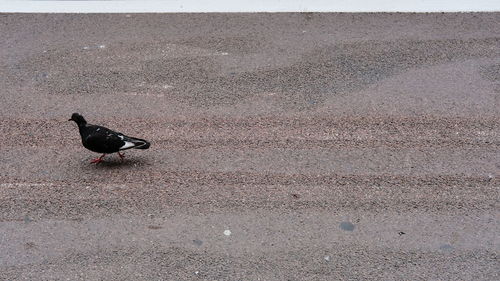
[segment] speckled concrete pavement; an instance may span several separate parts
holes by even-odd
[[[301,14],[0,15],[0,280],[499,280],[500,94],[500,14]],[[88,164],[97,155],[82,148],[75,124],[66,121],[74,111],[82,113],[88,120],[153,142],[148,151],[128,151],[124,163],[114,154],[103,165]]]

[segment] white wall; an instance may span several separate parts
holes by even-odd
[[[0,12],[99,12],[108,13],[159,12],[452,12],[481,11],[500,11],[500,0],[162,0],[147,0],[139,1],[135,0],[87,1],[52,1],[40,0],[36,1],[16,0],[0,0]]]

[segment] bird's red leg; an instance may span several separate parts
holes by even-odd
[[[106,155],[104,154],[98,158],[92,160],[91,163],[95,163],[97,164],[103,161],[102,158]]]
[[[121,159],[122,161],[125,157],[125,154],[123,153],[117,152],[119,156]]]

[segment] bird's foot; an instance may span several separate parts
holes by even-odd
[[[106,155],[104,154],[98,158],[92,160],[91,163],[95,163],[97,164],[101,162],[103,162],[103,157]]]
[[[117,152],[121,160],[123,160],[125,157],[125,153],[123,153]]]

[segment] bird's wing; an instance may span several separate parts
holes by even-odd
[[[96,126],[92,132],[87,135],[85,139],[87,145],[101,151],[117,151],[125,145],[125,141],[121,138],[122,134],[113,131],[104,127]]]
[[[126,149],[133,148],[138,145],[134,142],[133,138],[131,138],[120,133],[118,133],[117,136],[123,141],[123,145],[120,148],[120,150],[124,150]]]

